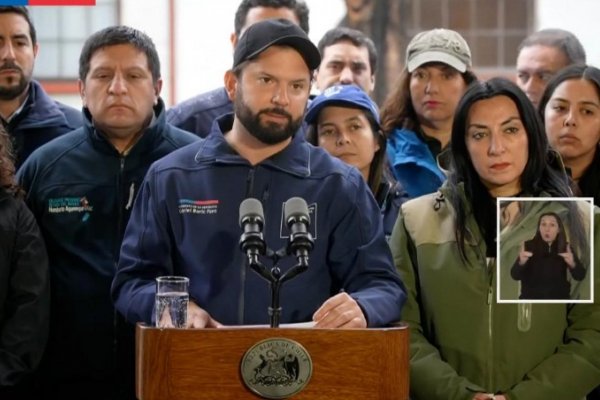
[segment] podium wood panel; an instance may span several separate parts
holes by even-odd
[[[247,350],[261,340],[281,337],[298,341],[312,357],[313,369],[309,384],[292,399],[323,400],[327,399],[364,400],[368,399],[407,400],[409,383],[408,362],[408,329],[404,327],[346,330],[323,329],[257,328],[194,329],[160,329],[138,324],[136,331],[136,391],[139,400],[261,399],[244,385],[240,373],[241,360]]]

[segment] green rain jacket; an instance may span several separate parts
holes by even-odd
[[[471,211],[467,209],[466,226],[469,234],[465,248],[470,264],[461,261],[454,233],[454,211],[445,197],[448,193],[446,185],[438,192],[415,199],[404,204],[390,241],[395,263],[407,288],[408,298],[401,318],[410,325],[410,388],[412,400],[471,400],[475,392],[503,393],[511,400],[581,399],[600,382],[600,301],[590,304],[509,304],[496,302],[496,259],[486,259],[486,245]],[[596,270],[594,287],[598,293],[599,258],[595,256],[594,265]],[[512,265],[518,253],[518,247],[514,254],[507,255],[502,264]],[[600,228],[600,212],[596,207],[594,219],[596,233]],[[595,249],[600,249],[600,233],[594,236]],[[537,212],[522,217],[537,219]]]

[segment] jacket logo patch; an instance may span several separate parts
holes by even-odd
[[[90,216],[90,214],[93,210],[93,206],[89,202],[86,196],[81,197],[70,197],[54,198],[48,199],[48,212],[52,214],[77,213],[83,213],[82,218],[83,223],[88,220]]]
[[[179,199],[179,203],[178,208],[180,214],[217,214],[218,208],[219,200],[199,200],[183,199]]]

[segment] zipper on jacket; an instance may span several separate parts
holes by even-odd
[[[122,208],[123,192],[123,174],[125,163],[125,157],[123,154],[119,154],[119,172],[116,184],[117,184],[117,232],[113,246],[113,264],[115,272],[117,271],[120,248],[119,244],[122,239],[121,233],[123,224],[123,212]],[[113,362],[117,364],[118,356],[119,341],[118,332],[119,328],[118,313],[115,308],[113,311],[113,331],[112,333],[113,337],[112,354]]]
[[[269,190],[269,186],[267,185],[263,192],[261,201],[263,205],[266,204],[269,198],[270,194]]]
[[[125,210],[129,210],[132,207],[134,198],[135,190],[135,184],[136,183],[132,182],[129,189],[129,195],[127,203],[125,207]]]
[[[488,316],[488,342],[490,347],[489,349],[490,353],[487,358],[488,364],[487,368],[488,388],[494,387],[494,362],[493,358],[494,354],[493,341],[493,283],[495,262],[495,258],[491,257],[486,259],[486,273],[488,276],[488,292],[487,296]]]
[[[117,181],[117,230],[115,239],[113,255],[113,259],[116,265],[118,258],[120,250],[120,246],[117,245],[122,238],[122,233],[124,222],[123,220],[124,216],[122,204],[124,199],[123,180],[123,175],[125,164],[125,155],[119,153],[119,173]]]
[[[255,170],[253,166],[249,171],[246,181],[246,189],[245,198],[251,197],[253,192],[254,186],[254,178]]]

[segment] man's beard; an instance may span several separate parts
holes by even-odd
[[[13,100],[22,94],[26,89],[30,81],[30,77],[28,76],[26,77],[21,68],[11,61],[8,61],[1,66],[0,67],[0,71],[5,70],[15,70],[19,71],[19,78],[16,86],[12,85],[7,87],[0,85],[0,99],[5,101],[9,100]],[[14,78],[10,78],[10,83],[14,83]]]
[[[264,109],[255,114],[252,111],[245,102],[242,93],[238,90],[236,94],[236,98],[234,104],[234,111],[236,117],[246,129],[249,133],[261,142],[268,145],[272,145],[280,143],[290,138],[301,126],[303,117],[293,121],[291,114],[280,108],[274,108]],[[261,114],[268,114],[277,114],[287,118],[288,122],[284,126],[274,123],[261,124],[260,118]]]

